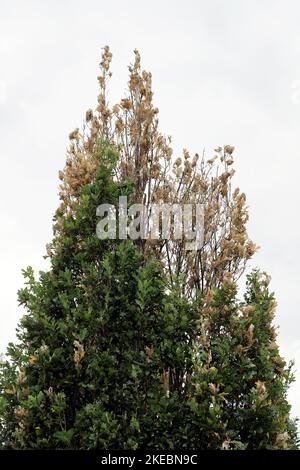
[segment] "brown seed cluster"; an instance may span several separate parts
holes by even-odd
[[[82,132],[78,128],[71,132],[66,165],[59,175],[61,180],[60,195],[62,204],[58,211],[58,226],[63,231],[63,218],[66,212],[75,213],[80,187],[93,181],[99,161],[97,157],[99,142],[105,140],[117,151],[119,158],[115,172],[115,179],[121,181],[128,179],[134,180],[134,201],[145,204],[150,215],[152,203],[201,203],[204,208],[204,246],[196,252],[185,251],[185,240],[149,240],[142,244],[145,254],[154,253],[160,260],[169,276],[170,285],[175,275],[182,274],[186,275],[185,295],[193,296],[196,289],[205,291],[213,286],[218,286],[224,283],[224,274],[234,282],[241,276],[247,262],[257,250],[257,246],[249,239],[246,228],[248,217],[245,194],[238,189],[232,190],[232,179],[234,175],[233,162],[234,147],[230,145],[216,148],[212,155],[191,155],[186,148],[181,156],[173,157],[171,138],[163,135],[159,129],[158,110],[153,103],[152,78],[150,73],[141,69],[141,59],[138,51],[134,50],[134,61],[129,67],[129,80],[126,95],[116,104],[109,106],[107,94],[108,82],[112,75],[110,68],[112,55],[108,47],[104,47],[100,64],[98,105],[94,111],[88,108]],[[49,246],[47,252],[51,255]]]

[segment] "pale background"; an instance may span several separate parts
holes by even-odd
[[[300,415],[300,404],[296,399],[300,390],[299,279],[299,256],[300,84],[300,3],[296,1],[256,0],[114,1],[0,0],[0,212],[1,216],[0,275],[0,352],[4,352],[7,342],[15,338],[15,328],[22,312],[16,303],[16,290],[23,285],[20,270],[30,264],[37,270],[47,266],[43,258],[46,243],[51,240],[52,215],[57,205],[58,170],[64,166],[68,132],[81,125],[85,110],[96,105],[98,63],[102,46],[109,44],[114,54],[113,67],[112,96],[118,100],[125,87],[127,78],[126,66],[133,58],[133,48],[139,48],[144,67],[153,73],[155,103],[160,109],[161,129],[173,136],[176,153],[184,147],[200,153],[204,147],[209,155],[217,145],[230,144],[236,146],[236,185],[247,193],[251,217],[249,233],[262,248],[253,263],[272,274],[272,288],[276,293],[278,304],[276,322],[280,328],[279,344],[286,359],[295,358],[297,381],[289,393],[294,415]]]

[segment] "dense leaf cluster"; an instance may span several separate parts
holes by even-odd
[[[131,196],[132,181],[116,182],[112,176],[117,155],[102,142],[99,152],[100,163],[94,181],[82,187],[75,212],[58,215],[64,222],[63,230],[55,223],[51,268],[36,280],[32,268],[25,269],[26,285],[19,292],[19,300],[26,310],[18,328],[18,343],[9,345],[6,359],[1,362],[0,381],[0,438],[2,448],[136,449],[140,448],[167,449],[181,448],[224,449],[297,448],[295,425],[289,418],[290,407],[286,398],[287,388],[292,379],[290,369],[279,355],[272,323],[275,300],[258,272],[248,278],[247,294],[242,302],[237,299],[236,285],[229,281],[203,295],[199,293],[191,300],[184,296],[184,277],[175,277],[172,288],[166,284],[163,266],[152,256],[145,257],[138,244],[131,241],[98,240],[95,233],[96,207],[103,202],[115,203],[120,195]]]

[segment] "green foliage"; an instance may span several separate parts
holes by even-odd
[[[209,299],[200,296],[192,301],[184,296],[184,279],[174,277],[173,289],[167,288],[162,266],[152,256],[146,259],[138,244],[129,241],[99,240],[95,233],[95,216],[97,206],[102,203],[116,203],[120,195],[131,196],[133,188],[130,181],[117,183],[113,177],[117,155],[103,141],[99,146],[99,166],[93,182],[82,187],[75,213],[60,208],[59,218],[64,220],[60,225],[56,214],[50,270],[35,278],[32,268],[24,269],[25,285],[19,292],[19,302],[27,310],[18,328],[18,343],[9,345],[6,359],[0,362],[0,441],[3,448],[135,449],[139,448],[168,449],[184,448],[213,449],[225,448],[246,449],[297,448],[297,435],[295,425],[289,418],[290,408],[286,399],[288,386],[292,379],[291,369],[279,355],[272,324],[274,300],[257,272],[249,277],[246,298],[241,304],[236,297],[236,285],[228,283],[213,291]]]

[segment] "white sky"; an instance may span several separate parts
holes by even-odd
[[[300,415],[300,403],[296,401],[300,390],[300,344],[298,308],[299,296],[299,187],[300,155],[299,147],[300,101],[300,3],[296,1],[256,0],[218,0],[152,1],[52,0],[36,1],[0,0],[0,162],[1,166],[0,209],[1,218],[0,273],[0,351],[4,352],[7,342],[14,339],[16,325],[21,313],[16,301],[16,290],[22,286],[21,268],[31,265],[36,269],[46,269],[45,244],[51,240],[52,215],[57,206],[58,170],[64,166],[68,132],[81,125],[85,110],[96,105],[98,64],[101,46],[108,44],[114,53],[112,91],[113,98],[119,99],[126,85],[127,77],[126,65],[133,59],[133,48],[140,50],[144,67],[153,73],[155,101],[160,110],[161,129],[172,136],[177,153],[184,147],[200,153],[204,147],[209,155],[217,145],[230,144],[236,146],[236,185],[246,192],[250,209],[249,234],[262,248],[251,265],[261,267],[272,275],[272,286],[278,301],[276,321],[280,328],[279,342],[285,358],[296,358],[297,380],[290,393],[294,414]]]

